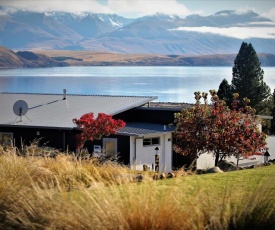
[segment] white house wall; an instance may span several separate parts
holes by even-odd
[[[164,166],[163,171],[168,172],[172,170],[172,141],[171,134],[167,133],[163,135],[164,150],[163,153],[165,153],[164,158],[163,158],[165,163]]]
[[[130,136],[130,165],[133,170],[135,168],[133,167],[135,163],[135,143],[136,137],[132,136]]]
[[[130,156],[131,162],[130,160],[131,168],[134,169],[139,170],[143,170],[143,165],[147,165],[150,171],[154,171],[155,169],[155,156],[156,152],[155,148],[157,147],[159,148],[158,152],[159,156],[159,171],[162,172],[167,172],[171,171],[172,167],[172,148],[171,133],[162,133],[164,134],[152,135],[144,136],[144,138],[159,137],[160,137],[160,145],[144,146],[143,145],[143,138],[132,137],[130,139],[131,144],[130,147]],[[136,160],[135,158],[136,155]]]
[[[215,163],[213,162],[215,162],[214,158],[212,154],[205,154],[207,153],[200,155],[197,161],[197,168],[200,169],[205,169],[213,167]],[[239,162],[239,166],[257,164],[264,163],[264,156],[254,155],[247,159],[241,160]],[[267,140],[267,147],[269,148],[270,158],[271,159],[275,159],[275,136],[268,136]],[[237,163],[237,159],[236,158],[232,156],[231,158],[227,158],[228,161],[231,161],[235,163],[236,164]]]

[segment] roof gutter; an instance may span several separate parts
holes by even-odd
[[[123,109],[119,109],[110,114],[111,115],[115,115],[129,110],[135,108],[139,107],[154,100],[158,99],[158,97],[157,96],[153,96],[149,98],[148,97],[144,97],[145,99],[141,102],[137,102],[133,104],[129,105],[131,106],[126,107]]]
[[[37,126],[21,125],[16,125],[4,124],[0,124],[0,127],[4,127],[17,128],[30,128],[32,129],[37,128],[46,129],[61,130],[59,129],[64,130],[82,130],[77,127],[59,127],[43,126]]]
[[[170,131],[157,132],[149,133],[141,134],[133,133],[117,132],[118,135],[124,136],[128,136],[143,137],[149,135],[158,135],[170,133],[174,132],[172,130]]]

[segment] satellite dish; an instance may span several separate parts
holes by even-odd
[[[13,110],[15,114],[15,115],[20,116],[22,116],[26,114],[28,110],[28,104],[23,100],[19,100],[15,102],[13,106]]]

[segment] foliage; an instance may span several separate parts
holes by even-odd
[[[270,89],[268,85],[263,81],[264,72],[261,68],[261,64],[259,60],[256,52],[253,47],[251,43],[247,44],[248,43],[243,42],[240,48],[239,52],[236,57],[232,71],[232,85],[234,93],[239,93],[241,99],[246,97],[250,99],[250,105],[257,110],[258,114],[260,111],[260,104],[267,100],[271,95]]]
[[[223,79],[223,80],[219,86],[219,88],[217,94],[220,99],[225,101],[228,106],[232,101],[233,96],[232,92],[232,88],[231,87],[226,79]]]
[[[180,113],[175,114],[176,122],[176,129],[173,134],[174,139],[174,143],[173,147],[176,152],[185,155],[190,155],[194,157],[203,153],[207,153],[212,152],[215,157],[215,165],[226,156],[234,155],[238,158],[241,156],[245,158],[252,155],[266,147],[266,135],[262,132],[260,132],[257,126],[259,119],[255,114],[255,110],[248,106],[249,100],[244,98],[245,108],[238,108],[238,94],[233,94],[233,108],[231,111],[223,100],[219,100],[215,90],[210,90],[212,105],[208,105],[207,98],[208,94],[206,93],[195,92],[195,96],[196,102],[195,107],[191,108],[185,109]],[[205,101],[205,105],[201,105],[200,100],[202,97]]]
[[[94,118],[94,114],[92,113],[87,113],[83,115],[78,119],[74,118],[73,120],[74,124],[76,124],[78,128],[79,128],[83,131],[81,133],[77,135],[77,147],[80,148],[82,147],[86,140],[92,140],[101,139],[103,135],[104,136],[108,136],[111,134],[116,134],[116,133],[118,129],[122,129],[126,124],[124,121],[120,120],[114,120],[111,115],[107,115],[103,113],[98,113],[98,115],[96,119]]]
[[[272,118],[270,126],[271,126],[270,129],[271,134],[275,134],[275,90],[274,90],[272,98],[273,99],[272,104],[272,111],[271,116],[274,118]]]

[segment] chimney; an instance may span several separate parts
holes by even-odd
[[[63,100],[66,100],[66,89],[63,89]]]

